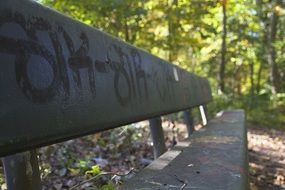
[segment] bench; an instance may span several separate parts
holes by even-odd
[[[123,190],[130,190],[141,189],[145,190],[172,189],[195,189],[212,190],[216,189],[223,190],[232,190],[249,189],[248,184],[247,167],[247,148],[246,137],[246,131],[240,127],[244,126],[245,119],[243,110],[236,110],[219,113],[220,115],[208,123],[206,127],[196,132],[184,141],[180,142],[172,149],[162,155],[120,188]]]
[[[153,141],[156,160],[133,178],[124,184],[120,189],[246,189],[248,184],[247,179],[247,144],[244,112],[240,110],[223,112],[216,118],[210,121],[207,120],[206,106],[212,99],[209,83],[206,79],[195,75],[107,34],[92,28],[32,1],[12,0],[2,0],[0,4],[0,154],[3,162],[8,189],[15,190],[21,189],[37,190],[41,188],[40,181],[40,174],[37,159],[36,148],[117,127],[139,121],[149,119]],[[177,144],[172,150],[166,152],[160,116],[184,110],[185,120],[190,138]],[[200,131],[193,134],[193,119],[191,115],[191,109],[199,107],[205,127]]]

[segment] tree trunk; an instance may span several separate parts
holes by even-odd
[[[257,72],[256,89],[256,92],[258,95],[263,86],[261,86],[261,84],[262,74],[263,70],[267,68],[268,57],[267,52],[268,41],[269,29],[269,20],[267,14],[267,12],[263,10],[264,8],[262,7],[267,6],[265,2],[258,0],[256,0],[258,16],[261,22],[265,26],[263,29],[262,34],[262,38],[260,42],[261,46],[260,47],[260,52],[258,52],[258,56],[260,63],[260,65]]]
[[[124,19],[124,23],[125,37],[125,41],[128,42],[130,41],[129,34],[129,29],[127,21],[127,18]]]
[[[276,6],[280,6],[281,2],[281,0],[276,0],[276,2],[274,6],[273,5],[273,9],[270,20],[270,27],[268,39],[268,62],[270,69],[270,79],[272,86],[272,88],[271,89],[273,94],[277,93],[281,91],[280,80],[280,75],[276,61],[276,51],[274,45],[275,39],[276,41],[276,37],[278,22],[278,15],[275,8]]]
[[[260,92],[261,88],[261,83],[260,85],[261,81],[261,76],[263,68],[263,65],[261,61],[260,66],[258,70],[257,78],[256,89],[256,93],[258,94]]]
[[[254,98],[255,94],[255,86],[254,81],[255,83],[254,78],[254,64],[252,63],[249,65],[250,69],[250,76],[251,90],[250,107],[254,106],[253,105]]]
[[[226,56],[226,46],[227,28],[227,22],[226,1],[228,0],[222,0],[222,4],[223,20],[223,25],[222,42],[221,57],[221,61],[219,75],[219,91],[223,93],[224,93],[225,89],[225,80],[224,78],[225,74]]]
[[[177,32],[178,23],[171,19],[175,18],[171,15],[175,14],[177,18],[176,18],[177,20],[175,21],[179,22],[179,16],[178,16],[176,11],[177,11],[178,2],[179,1],[175,0],[171,2],[169,2],[167,3],[168,9],[168,15],[169,13],[168,20],[168,39],[167,37],[169,51],[168,54],[168,60],[169,62],[173,62],[173,61],[177,60],[177,51],[178,51],[177,47],[177,43],[175,40],[175,36],[177,35],[176,30]]]

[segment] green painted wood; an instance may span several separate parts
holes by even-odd
[[[227,190],[234,190],[249,189],[248,174],[247,141],[245,122],[245,115],[243,110],[236,110],[234,111],[228,111],[224,112],[214,119],[209,122],[207,126],[192,134],[190,138],[177,144],[173,149],[168,151],[149,165],[143,170],[125,183],[120,189],[125,190],[176,190],[180,189]]]
[[[155,160],[157,158],[167,151],[167,147],[166,149],[164,134],[162,126],[162,122],[161,117],[157,117],[155,118],[149,119],[149,124],[152,140],[153,144],[154,156]]]
[[[25,152],[19,153],[5,157],[2,160],[4,168],[6,181],[7,186],[8,190],[41,190],[41,181],[38,160],[36,150],[33,150]]]
[[[32,1],[14,0],[1,0],[0,5],[0,156],[18,152],[29,149],[112,128],[126,124],[208,103],[212,99],[209,85],[207,80],[190,73],[131,45],[98,30],[92,28]]]
[[[183,111],[183,113],[184,121],[187,127],[188,137],[190,137],[193,133],[195,129],[194,128],[194,119],[192,114],[192,110],[190,109],[188,110]]]

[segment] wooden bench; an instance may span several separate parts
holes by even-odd
[[[195,107],[200,107],[204,124],[208,121],[204,106],[212,100],[210,87],[207,80],[184,70],[120,40],[102,32],[92,28],[32,1],[14,0],[2,0],[0,4],[0,138],[0,153],[4,166],[8,189],[16,190],[21,189],[27,190],[40,189],[40,178],[35,148],[117,127],[150,118],[150,124],[153,140],[156,160],[143,171],[124,185],[121,189],[190,189],[194,188],[203,189],[247,189],[247,157],[245,119],[243,111],[237,111],[225,112],[215,119],[209,122],[201,131],[194,134],[184,142],[179,143],[174,149],[162,154],[166,151],[161,124],[160,116],[166,114],[180,111],[184,111],[185,118],[188,128],[189,136],[193,131],[193,121],[190,115],[190,110]]]
[[[184,141],[178,143],[172,150],[168,151],[162,155],[124,185],[121,190],[130,190],[141,189],[145,190],[168,189],[179,189],[228,190],[232,190],[249,189],[248,185],[247,162],[247,154],[246,131],[244,127],[245,118],[243,110],[222,112],[219,116],[209,122],[206,127],[196,132],[189,138]]]

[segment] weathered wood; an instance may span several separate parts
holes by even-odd
[[[141,189],[150,190],[162,190],[195,189],[212,190],[216,189],[223,190],[235,190],[248,189],[247,141],[245,122],[245,116],[242,110],[224,112],[218,117],[208,123],[208,127],[203,128],[199,131],[195,132],[191,137],[185,141],[179,142],[172,150],[168,151],[131,179],[124,184],[120,189],[125,190]]]
[[[12,155],[5,157],[2,159],[4,167],[7,187],[10,190],[40,190],[41,188],[41,184],[39,168],[37,156],[35,149],[31,151],[25,152]]]
[[[164,136],[161,119],[160,117],[156,117],[158,118],[153,118],[149,120],[151,136],[152,136],[153,145],[154,153],[154,157],[155,159],[162,155],[164,153],[165,153],[167,149],[166,148]]]
[[[0,4],[0,150],[0,156],[3,156],[25,150],[116,127],[122,125],[205,104],[212,99],[209,85],[206,79],[196,76],[181,69],[109,35],[85,25],[32,1],[12,0],[2,0]]]
[[[192,110],[186,110],[184,111],[183,112],[184,120],[186,124],[187,128],[188,136],[189,138],[194,131],[194,124],[193,117],[191,111]]]

